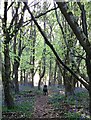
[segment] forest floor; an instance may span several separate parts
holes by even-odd
[[[54,91],[51,89],[49,89],[48,95],[42,95],[36,96],[35,105],[34,111],[33,115],[34,113],[33,117],[36,118],[54,118],[58,117],[58,115],[54,110],[53,106],[51,105],[49,101],[49,97],[52,95]],[[57,89],[56,92],[59,92]]]
[[[43,95],[37,96],[35,101],[36,101],[35,103],[34,116],[32,117],[37,118],[53,118],[58,119],[56,118],[71,120],[71,119],[73,120],[77,120],[75,119],[80,120],[85,119],[85,120],[89,118],[88,106],[88,102],[86,101],[88,101],[87,92],[86,90],[82,88],[78,88],[75,90],[75,94],[79,96],[78,97],[76,96],[71,96],[67,98],[65,98],[64,89],[63,87],[57,88],[57,86],[54,90],[54,86],[53,88],[49,88],[49,92],[48,96]]]
[[[43,95],[43,94],[42,90],[38,91],[37,88],[31,90],[29,86],[21,86],[20,91],[22,92],[18,93],[20,94],[14,95],[15,105],[17,106],[13,109],[11,110],[7,110],[4,106],[3,109],[3,119],[1,120],[20,120],[18,119],[24,120],[28,120],[24,118],[33,118],[31,119],[38,118],[56,118],[54,119],[59,118],[65,120],[65,119],[68,120],[87,120],[89,117],[88,107],[89,99],[87,91],[83,88],[76,88],[74,96],[71,96],[66,98],[64,94],[64,88],[62,86],[58,88],[59,87],[49,87],[48,90],[48,95]]]

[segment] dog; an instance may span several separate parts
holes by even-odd
[[[43,88],[43,93],[44,95],[48,95],[48,90],[47,85],[44,85]]]

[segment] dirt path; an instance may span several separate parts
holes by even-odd
[[[50,90],[48,95],[44,95],[36,96],[35,108],[34,109],[34,116],[32,117],[37,118],[56,118],[57,117],[56,113],[55,113],[53,108],[49,102],[48,101],[49,97],[52,93],[52,91]]]

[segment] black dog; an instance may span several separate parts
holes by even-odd
[[[48,92],[47,85],[44,85],[43,89],[43,93],[44,95],[48,95]]]

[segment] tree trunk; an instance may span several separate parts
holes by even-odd
[[[38,84],[38,90],[40,90],[41,81],[45,74],[45,66],[43,64],[43,70],[41,74],[41,60],[39,63],[39,76],[40,76]]]
[[[60,69],[58,69],[57,79],[59,87],[61,84],[62,86],[62,75],[60,71]]]
[[[57,63],[55,59],[55,63],[54,74],[54,79],[53,84],[55,87],[56,79],[57,73],[56,75],[57,71]]]
[[[8,2],[4,2],[4,18],[2,22],[3,22],[3,26],[2,24],[3,28],[4,38],[4,67],[2,64],[2,78],[4,89],[5,103],[8,109],[12,108],[13,106],[14,108],[14,103],[13,98],[10,91],[10,85],[9,87],[10,80],[11,68],[10,63],[9,48],[9,42],[8,42],[10,39],[9,32],[8,34],[7,27],[7,10]]]
[[[43,78],[40,77],[38,84],[38,90],[40,90],[41,80]]]
[[[35,49],[36,35],[36,26],[32,24],[34,23],[31,21],[31,27],[32,29],[30,31],[30,38],[32,39],[31,46],[31,51],[30,60],[30,64],[32,68],[30,69],[31,73],[31,78],[32,82],[31,83],[33,88],[34,86],[34,75],[36,74],[34,74],[35,60]]]
[[[91,118],[91,61],[89,57],[88,56],[87,54],[86,58],[86,62],[87,72],[89,79],[89,92],[88,90],[90,99],[89,107],[90,116]]]
[[[86,59],[85,63],[86,61],[87,72],[89,79],[89,92],[88,90],[89,94],[90,100],[89,106],[90,118],[91,116],[91,59],[89,55],[88,55],[86,51]],[[82,25],[84,34],[86,35],[88,41],[88,35],[87,28],[86,17],[86,13],[84,7],[84,5],[81,5],[80,1],[78,4],[80,8],[81,12]],[[87,45],[87,40],[86,43]]]
[[[14,75],[15,87],[15,92],[18,93],[19,92],[19,88],[18,75],[18,70],[20,65],[20,61],[22,53],[23,49],[24,51],[25,46],[21,47],[21,30],[20,32],[20,36],[18,48],[18,55],[15,57],[14,62],[14,69],[13,67],[14,71]],[[16,55],[16,49],[15,48],[17,47],[13,48],[15,49],[14,53],[15,52]]]
[[[13,77],[15,85],[15,93],[18,93],[19,91],[18,78],[18,63],[16,57],[17,54],[16,53],[17,46],[16,45],[17,38],[16,40],[17,34],[15,31],[14,41],[13,46],[13,50],[15,57],[14,55],[14,59],[13,72]],[[17,26],[18,18],[18,12],[19,4],[18,2],[18,7],[16,7],[15,12],[16,15],[15,20],[15,26]],[[13,8],[12,9],[13,11],[11,12],[14,12]],[[14,13],[11,15],[13,16]]]
[[[72,80],[71,75],[70,77],[67,73],[66,75],[67,75],[65,79],[65,94],[66,96],[73,95],[74,91],[72,90],[74,90],[72,84]]]
[[[27,71],[26,73],[25,80],[26,78],[26,83],[29,83],[29,79],[30,71]]]
[[[65,71],[65,77],[64,75],[65,79],[64,77],[65,83],[64,81],[65,85],[65,92],[66,96],[72,95],[74,93],[73,89],[73,85],[72,82],[73,84],[73,79],[71,74],[66,70]],[[65,64],[68,64],[66,65],[70,64],[70,60],[69,49],[67,49],[67,53],[65,57],[66,59],[65,60]]]
[[[26,70],[25,69],[23,70],[24,74],[24,86],[26,83]]]
[[[20,78],[20,83],[22,86],[23,80],[23,74],[21,69]]]
[[[41,81],[45,74],[46,68],[46,44],[44,39],[44,47],[42,57],[43,61],[42,70],[43,70],[41,74],[41,64],[40,67],[40,77],[38,85],[38,90],[40,90]],[[44,31],[46,31],[46,20],[44,16]]]
[[[52,65],[51,54],[50,56],[50,61],[49,74],[49,86],[51,86],[52,73]]]
[[[77,80],[77,87],[79,87],[79,84]]]
[[[5,102],[6,105],[8,109],[10,109],[14,107],[14,103],[13,98],[10,91],[10,71],[11,73],[10,68],[10,62],[9,49],[9,44],[6,44],[4,50],[4,62],[5,60],[4,67],[2,64],[2,79],[4,88]]]
[[[89,104],[89,108],[90,116],[91,119],[91,86],[88,87],[90,87],[89,96],[90,99],[88,100],[90,100]]]
[[[18,68],[19,64],[17,60],[15,58],[14,65],[14,77],[15,89],[15,93],[18,93],[19,92],[19,88],[18,77]]]
[[[34,88],[34,74],[35,76],[34,72],[35,62],[35,48],[36,36],[36,26],[34,24],[34,33],[33,46],[33,54],[32,58],[33,56],[32,60],[33,58],[33,62],[32,75],[32,85]]]

